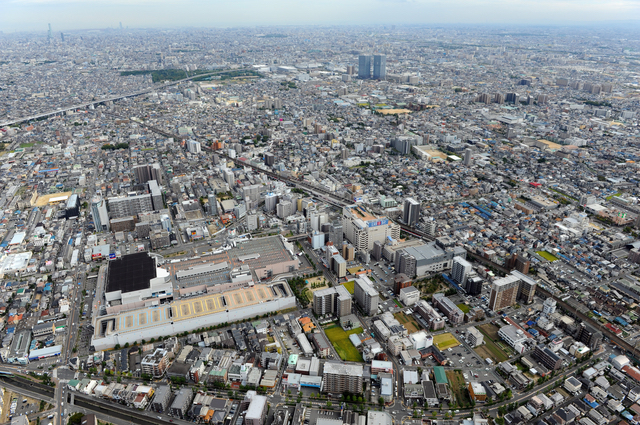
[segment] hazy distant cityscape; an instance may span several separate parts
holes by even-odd
[[[185,29],[134,29],[120,23],[111,29],[85,30],[0,33],[0,413],[0,424],[59,424],[366,425],[595,425],[640,423],[640,229],[639,176],[640,40],[634,27],[467,27],[455,25],[291,26]]]

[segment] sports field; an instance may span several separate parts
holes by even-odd
[[[354,291],[355,281],[353,280],[351,281],[345,282],[343,285],[348,291],[352,296],[354,293]]]
[[[341,359],[345,361],[362,362],[363,360],[362,356],[356,347],[351,342],[348,335],[361,333],[363,332],[363,328],[358,328],[345,332],[339,325],[332,325],[324,330],[327,337],[334,347]]]
[[[558,259],[557,257],[546,251],[537,251],[536,253],[547,260],[551,262],[557,261]]]
[[[394,313],[394,317],[406,328],[409,334],[415,333],[420,330],[420,326],[414,318],[407,315],[403,312]]]
[[[442,333],[444,334],[435,335],[433,338],[433,344],[441,351],[460,345],[456,338],[450,333]]]

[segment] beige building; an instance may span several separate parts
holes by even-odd
[[[384,243],[388,237],[395,239],[400,239],[400,226],[394,223],[384,216],[375,216],[366,211],[364,207],[357,205],[351,205],[343,207],[343,227],[345,236],[351,243],[354,247],[356,251],[369,251],[373,250],[374,242],[378,241]]]

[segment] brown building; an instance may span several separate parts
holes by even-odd
[[[406,274],[400,273],[395,277],[394,282],[394,292],[397,296],[399,294],[401,289],[411,286],[411,280]]]

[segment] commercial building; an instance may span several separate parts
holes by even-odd
[[[324,384],[323,389],[324,393],[340,394],[347,392],[353,394],[358,394],[362,393],[363,388],[363,374],[364,370],[362,365],[342,363],[332,362],[326,362],[324,366],[323,375],[323,380]]]
[[[80,207],[80,203],[79,198],[77,194],[72,194],[67,201],[65,209],[65,219],[76,218],[79,216]]]
[[[376,241],[383,243],[389,238],[396,239],[400,239],[400,226],[394,223],[384,216],[374,216],[359,205],[352,205],[343,207],[343,228],[346,239],[354,246],[357,251],[371,251]]]
[[[172,299],[173,295],[170,277],[165,269],[156,267],[155,259],[145,252],[141,252],[122,256],[111,261],[106,265],[102,266],[99,275],[99,279],[104,279],[106,284],[104,296],[108,306],[131,305],[135,307],[141,307],[147,305],[159,305],[164,301]]]
[[[436,330],[443,329],[445,323],[441,315],[430,305],[424,300],[420,300],[416,306],[415,311],[427,324],[431,330]]]
[[[420,212],[421,204],[412,198],[405,198],[403,205],[403,219],[404,223],[410,226],[414,226],[418,223]]]
[[[412,282],[410,278],[407,275],[403,274],[398,274],[394,279],[394,293],[399,296],[401,289],[411,286]]]
[[[313,293],[313,310],[316,315],[334,314],[338,317],[346,316],[346,315],[351,314],[351,296],[347,289],[341,285],[340,286],[323,289]]]
[[[169,358],[167,350],[156,348],[156,350],[152,353],[145,355],[141,361],[141,369],[142,373],[150,376],[156,379],[161,378],[164,374],[169,364]]]
[[[329,342],[324,334],[319,332],[316,332],[312,334],[311,333],[310,338],[314,345],[318,354],[322,357],[327,357],[331,352],[331,346]]]
[[[515,270],[508,275],[495,281],[492,286],[490,297],[489,306],[492,310],[497,311],[515,304],[518,299],[525,303],[532,303],[537,284],[534,280],[523,274]]]
[[[467,279],[469,275],[473,270],[472,265],[468,261],[461,257],[454,257],[452,265],[451,278],[459,285],[464,288],[466,287]]]
[[[442,293],[435,293],[432,298],[434,305],[448,318],[452,325],[458,325],[464,322],[464,314],[460,308],[452,301]]]
[[[377,312],[379,300],[379,294],[377,290],[375,290],[368,280],[358,276],[355,281],[354,290],[354,294],[356,302],[366,315],[375,315]]]
[[[397,251],[395,258],[395,266],[396,272],[405,274],[410,277],[421,276],[451,268],[454,257],[466,258],[466,250],[460,246],[455,246],[449,238],[443,237],[434,241],[418,246],[410,247]]]
[[[511,325],[507,325],[499,329],[498,334],[505,342],[515,349],[517,353],[522,353],[524,350],[524,343],[527,339],[527,338],[522,330],[516,327]]]
[[[483,344],[483,339],[484,335],[476,328],[474,326],[470,326],[472,327],[467,328],[467,340],[469,345],[473,348],[474,348]]]

